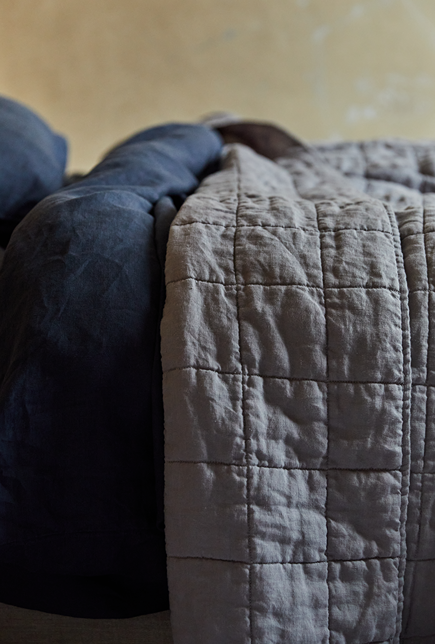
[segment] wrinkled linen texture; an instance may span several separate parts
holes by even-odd
[[[0,601],[18,606],[71,616],[99,618],[127,617],[168,609],[168,599],[163,521],[163,433],[159,328],[164,296],[163,268],[167,233],[178,203],[196,188],[201,178],[218,159],[222,145],[219,136],[203,126],[172,124],[140,132],[110,152],[84,179],[42,200],[15,229],[5,252],[0,284]]]
[[[305,643],[362,644],[435,641],[435,570],[434,531],[435,477],[433,296],[434,280],[435,201],[430,182],[417,181],[430,147],[380,141],[376,148],[384,172],[367,181],[369,158],[360,145],[354,156],[362,162],[357,166],[345,146],[295,147],[278,165],[239,145],[229,146],[221,171],[206,179],[180,210],[171,228],[166,265],[167,294],[162,326],[166,461],[166,539],[171,610],[175,644],[300,644]],[[415,182],[393,164],[409,167],[412,159]]]

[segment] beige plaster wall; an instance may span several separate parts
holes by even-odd
[[[71,140],[71,169],[85,169],[93,164],[110,145],[139,128],[171,120],[193,120],[212,110],[230,110],[246,117],[275,121],[303,138],[365,138],[388,135],[435,138],[435,0],[0,0],[0,92],[26,102]]]

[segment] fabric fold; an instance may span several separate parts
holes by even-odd
[[[399,641],[404,634],[403,605],[407,550],[406,535],[410,466],[411,354],[409,295],[409,255],[402,247],[400,232],[415,219],[408,210],[402,222],[390,206],[363,193],[306,147],[295,145],[275,163],[238,144],[228,147],[222,171],[207,178],[181,209],[171,226],[166,263],[167,294],[162,325],[162,353],[164,380],[166,482],[166,537],[171,611],[175,644],[282,643],[324,642],[362,644]],[[427,261],[423,253],[411,256],[421,271]],[[430,615],[428,611],[419,632],[430,635]],[[418,307],[413,314],[424,320],[428,310]]]
[[[162,249],[170,222],[182,200],[217,163],[222,145],[219,135],[202,126],[173,124],[162,126],[137,134],[112,151],[95,169],[80,181],[53,194],[32,210],[15,230],[8,245],[0,275],[0,542],[0,600],[35,609],[85,617],[125,617],[168,608],[163,517],[162,449],[161,374],[158,333],[163,297]]]

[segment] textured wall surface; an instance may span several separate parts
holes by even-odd
[[[435,1],[423,0],[122,0],[0,0],[0,92],[27,103],[67,136],[71,144],[71,168],[84,169],[93,164],[110,145],[139,128],[169,120],[191,120],[213,110],[230,110],[247,117],[271,120],[308,139],[368,138],[378,136],[435,137]]]

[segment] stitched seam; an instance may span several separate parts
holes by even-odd
[[[427,341],[426,379],[425,383],[428,384],[429,376],[430,341],[431,334],[430,293],[433,289],[430,288],[430,282],[429,275],[430,275],[428,254],[426,225],[427,221],[427,212],[425,208],[423,211],[423,229],[424,233],[423,236],[426,265],[428,290],[427,295],[428,326]],[[427,387],[426,390],[426,406],[424,450],[423,459],[423,474],[426,466],[427,449],[429,426],[428,420],[429,412],[429,392]],[[422,515],[422,509],[423,497],[420,509],[420,518]],[[423,496],[424,478],[423,476],[422,485],[422,498]]]
[[[326,468],[312,467],[305,467],[277,466],[266,464],[256,463],[250,463],[250,467],[276,470],[295,471],[306,471],[325,472],[329,471],[346,472],[354,472],[363,473],[367,472],[380,473],[387,473],[398,472],[397,468],[352,468],[330,467]],[[231,467],[246,467],[246,463],[241,463],[217,461],[187,460],[167,460],[166,463],[177,464],[204,465],[213,465]]]
[[[365,232],[370,232],[379,233],[384,235],[393,236],[393,232],[385,230],[370,228],[363,228],[343,227],[330,229],[328,228],[314,228],[275,224],[256,223],[258,224],[242,224],[238,226],[239,229],[246,228],[276,228],[300,231],[318,235],[322,232],[328,233],[332,233],[344,231]],[[173,223],[172,228],[199,224],[209,226],[213,226],[225,228],[235,228],[235,224],[223,224],[216,222],[209,222],[196,220],[191,222]],[[232,212],[223,211],[219,211],[231,216]],[[420,233],[411,233],[414,234],[422,234]]]
[[[238,329],[238,343],[240,367],[242,372],[241,388],[242,423],[243,429],[246,466],[246,488],[247,522],[247,536],[249,561],[248,576],[248,594],[249,616],[249,628],[251,644],[254,644],[253,623],[252,592],[252,571],[253,553],[252,530],[251,499],[251,478],[248,427],[246,421],[245,395],[246,377],[243,373],[243,364],[240,309],[240,291],[242,287],[240,283],[237,267],[237,238],[241,197],[241,170],[237,159],[236,167],[237,171],[237,205],[235,215],[234,246],[233,265],[234,263],[234,275],[236,283],[236,309]]]
[[[328,514],[329,492],[329,474],[328,476],[329,462],[330,432],[330,414],[329,391],[329,379],[330,375],[329,358],[328,314],[325,287],[325,272],[324,257],[322,239],[322,234],[319,234],[319,247],[322,277],[323,293],[323,299],[325,314],[325,329],[326,373],[326,414],[327,436],[326,461],[326,473],[325,477],[326,481],[325,516],[326,528],[326,546],[325,555],[327,562],[327,576],[326,580],[327,590],[327,618],[328,642],[331,638],[331,630],[330,626],[331,616],[331,601],[330,578],[330,564],[328,560],[329,540],[329,519]],[[320,232],[320,214],[316,203],[315,205],[316,209],[317,225]]]
[[[315,561],[291,561],[259,562],[253,562],[253,565],[257,566],[278,565],[318,565],[331,563],[332,564],[351,563],[355,562],[376,561],[393,561],[399,559],[399,555],[394,556],[379,556],[351,559],[332,559],[328,561],[327,559]],[[168,558],[175,559],[188,559],[214,561],[218,561],[228,563],[233,563],[249,565],[249,562],[241,560],[208,557],[204,556],[168,555]]]
[[[424,249],[426,264],[428,291],[427,289],[428,332],[426,342],[427,355],[426,356],[426,396],[425,419],[425,434],[424,438],[422,472],[420,473],[421,481],[419,505],[419,515],[417,527],[417,534],[415,552],[417,557],[420,546],[421,532],[421,524],[423,516],[422,509],[423,509],[424,487],[427,449],[428,427],[428,411],[429,391],[428,387],[429,367],[429,357],[430,335],[431,328],[430,321],[430,297],[429,268],[425,225],[426,221],[426,209],[424,208],[422,214],[422,221]],[[405,630],[408,628],[414,605],[416,578],[415,565],[412,571],[412,577],[410,591],[410,604],[409,608],[408,619]]]
[[[401,236],[402,241],[403,240],[413,236],[423,236],[427,234],[435,233],[435,229],[431,230],[426,230],[422,232],[409,233],[405,235]]]
[[[404,281],[401,287],[401,323],[403,379],[402,412],[402,460],[400,470],[402,478],[401,491],[401,514],[399,528],[400,547],[401,553],[397,578],[398,608],[396,619],[396,628],[395,641],[399,639],[402,629],[402,620],[404,604],[404,579],[406,567],[406,532],[407,504],[409,492],[410,449],[405,441],[409,441],[407,430],[409,418],[408,401],[412,386],[409,330],[408,325],[404,326],[404,320],[409,319],[409,312],[407,306],[409,296],[406,283],[406,276],[401,246],[400,233],[398,228],[394,240],[396,272],[399,285],[401,284],[401,274]],[[389,219],[392,233],[397,222],[393,210],[384,205],[384,209]]]
[[[423,477],[428,477],[433,476],[435,475],[435,471],[428,471],[424,472],[420,471],[412,470],[412,474],[416,475],[417,474],[422,476]]]
[[[313,382],[321,384],[352,384],[367,385],[403,386],[403,382],[385,381],[364,381],[342,380],[323,380],[316,378],[301,378],[281,376],[265,375],[258,373],[247,372],[246,376],[267,379],[271,379],[282,380],[292,382]],[[228,372],[206,367],[191,365],[192,366],[174,367],[167,369],[163,372],[164,374],[176,371],[192,370],[210,372],[220,375],[231,376],[242,376],[242,372]],[[428,384],[427,386],[435,386]]]
[[[400,291],[391,287],[385,286],[365,286],[367,285],[355,286],[351,285],[347,286],[329,286],[321,287],[308,284],[294,283],[274,283],[252,282],[246,282],[239,285],[248,286],[275,287],[288,288],[293,287],[312,289],[321,291],[328,290],[350,290],[354,289],[363,290],[384,290],[389,291],[400,297]],[[237,288],[238,284],[236,283],[228,283],[211,280],[202,279],[192,276],[186,276],[186,277],[168,281],[165,286],[187,281],[194,281],[198,283],[205,283],[215,285],[219,285],[227,287]]]
[[[428,388],[435,387],[435,383],[427,383],[429,382],[421,383],[417,383],[419,382],[412,384],[412,387],[426,387]]]

